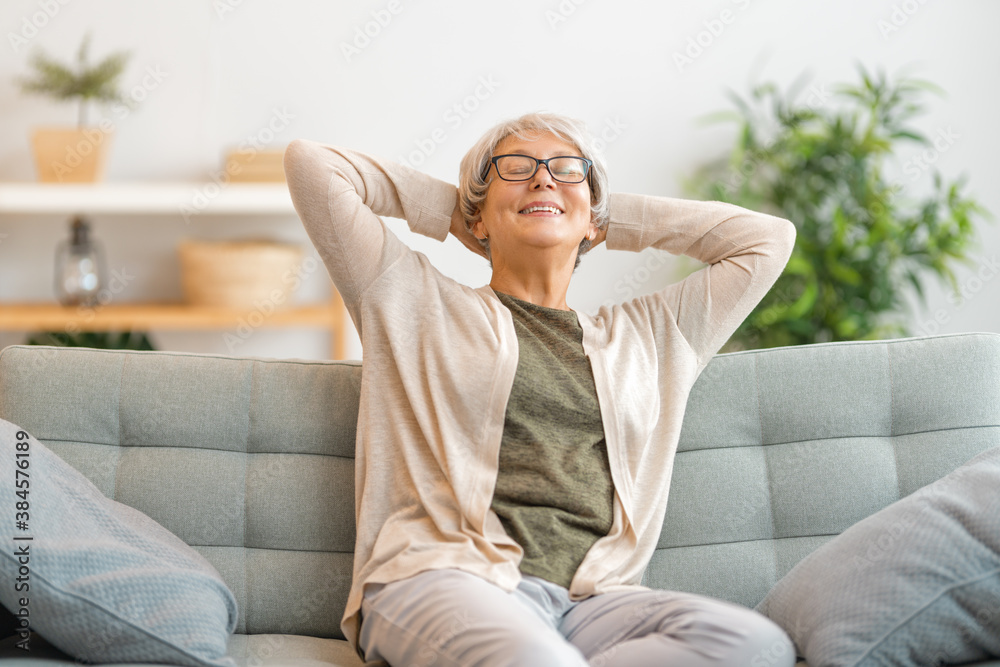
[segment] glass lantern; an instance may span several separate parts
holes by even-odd
[[[106,284],[106,268],[103,247],[90,237],[90,224],[83,218],[78,216],[73,218],[70,227],[71,239],[60,241],[56,251],[55,278],[56,295],[60,303],[67,306],[97,306],[99,292]]]

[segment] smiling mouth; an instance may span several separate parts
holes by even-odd
[[[549,206],[531,206],[519,211],[519,214],[528,214],[538,212],[547,212],[556,215],[560,215],[564,212],[557,207]]]

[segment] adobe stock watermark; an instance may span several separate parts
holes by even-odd
[[[209,174],[209,182],[195,189],[189,203],[182,203],[178,208],[186,224],[190,224],[193,216],[206,210],[210,205],[231,182],[234,175],[239,175],[244,167],[238,162],[229,160],[224,167]],[[255,133],[247,136],[238,146],[237,153],[242,157],[251,159],[273,142],[278,135],[287,129],[296,116],[283,108],[273,108],[270,119]]]
[[[374,10],[370,12],[371,18],[362,25],[355,25],[353,33],[353,37],[350,42],[340,41],[340,50],[347,63],[351,63],[352,59],[358,56],[371,45],[374,40],[390,25],[394,18],[402,12],[403,8],[400,0],[390,0],[383,9]]]
[[[81,332],[77,322],[90,323],[96,318],[101,309],[112,303],[118,295],[126,289],[136,276],[128,273],[126,265],[119,270],[113,269],[110,278],[107,282],[107,286],[99,290],[97,294],[97,300],[95,305],[80,305],[77,309],[78,320],[68,323],[65,330],[70,334],[75,334]]]
[[[150,598],[146,600],[146,596],[136,596],[116,602],[115,611],[117,617],[124,620],[117,623],[106,625],[86,634],[81,641],[81,645],[77,646],[75,654],[79,664],[88,664],[98,661],[100,657],[109,655],[109,651],[113,653],[115,648],[127,642],[133,635],[134,631],[130,627],[134,621],[149,618],[161,610],[153,608],[157,605]]]
[[[903,166],[904,173],[909,176],[911,181],[915,181],[924,173],[930,169],[932,165],[962,137],[952,130],[951,126],[937,128],[931,142],[932,146],[924,149],[906,161]]]
[[[248,667],[261,667],[267,661],[275,655],[284,650],[286,639],[284,635],[280,634],[268,634],[261,638],[268,643],[259,642],[255,642],[254,649],[249,655],[246,663]]]
[[[215,10],[217,17],[221,20],[225,19],[226,15],[234,11],[243,4],[243,0],[213,0],[213,9]]]
[[[767,647],[762,649],[752,657],[750,663],[751,667],[773,667],[774,665],[790,663],[795,661],[795,649],[791,642],[785,639],[776,639],[772,644]]]
[[[729,26],[736,22],[739,13],[725,7],[717,17],[707,19],[702,22],[703,28],[694,35],[689,37],[683,51],[674,51],[672,55],[674,63],[679,73],[682,73],[715,44],[718,39],[722,36]],[[744,11],[751,5],[751,0],[730,0],[739,10]]]
[[[769,294],[776,299],[758,314],[747,326],[743,334],[745,349],[754,349],[759,345],[762,334],[786,315],[786,313],[800,300],[804,288],[800,286],[793,287],[786,284],[773,287]],[[793,289],[798,290],[795,294],[791,293]]]
[[[673,624],[664,615],[664,611],[676,602],[676,594],[669,591],[653,589],[646,592],[634,594],[636,599],[632,602],[619,630],[601,643],[592,653],[589,664],[593,667],[604,667],[610,663],[614,662],[620,648],[637,625],[646,622],[652,617],[659,615],[665,619],[660,624]],[[788,663],[794,655],[794,648],[788,639],[781,638],[756,653],[750,660],[751,667],[773,667],[773,665]]]
[[[19,32],[8,32],[8,40],[12,49],[16,53],[38,35],[41,30],[48,25],[50,21],[56,17],[62,8],[72,0],[38,0],[37,5],[39,10],[28,16],[22,17],[19,28]]]
[[[883,39],[888,40],[892,34],[897,32],[906,25],[919,10],[922,6],[926,4],[927,0],[905,0],[904,2],[893,5],[889,17],[880,19],[875,23]]]
[[[587,0],[561,0],[557,6],[553,9],[546,10],[545,17],[549,25],[551,30],[555,31],[560,25],[569,19],[577,10],[577,8],[584,4]]]
[[[957,288],[946,296],[948,303],[954,306],[950,314],[945,308],[939,308],[931,315],[930,319],[920,321],[915,334],[922,336],[935,335],[946,325],[951,321],[953,315],[974,299],[982,290],[1000,274],[1000,263],[996,254],[981,258],[974,273],[960,282]]]
[[[593,650],[589,662],[590,667],[604,667],[614,660],[622,644],[633,631],[636,625],[645,621],[662,609],[663,605],[675,599],[673,593],[655,588],[646,592],[634,594],[632,601],[628,605],[628,612],[616,632],[607,638]]]
[[[866,551],[855,554],[851,561],[856,571],[862,572],[901,549],[909,548],[909,544],[901,540],[912,527],[926,523],[923,518],[925,514],[937,512],[940,507],[933,502],[938,499],[951,497],[957,484],[971,475],[975,475],[975,469],[967,466],[958,468],[947,475],[917,490],[907,497],[908,503],[904,512],[874,538],[869,538],[864,546]]]
[[[636,267],[616,281],[612,289],[618,298],[609,298],[602,303],[602,307],[611,307],[618,303],[625,302],[646,291],[644,288],[657,273],[670,263],[671,255],[663,251],[654,250],[644,253],[644,260]]]
[[[594,139],[595,149],[599,152],[603,154],[609,146],[620,138],[624,132],[629,126],[619,115],[612,118],[606,118],[599,131],[593,133]]]
[[[70,337],[86,331],[91,331],[94,327],[84,326],[93,322],[97,317],[99,312],[114,301],[116,297],[124,291],[136,276],[129,273],[125,265],[119,270],[112,270],[106,286],[98,290],[96,303],[92,305],[82,305],[77,306],[75,318],[67,322],[63,329],[63,335]],[[35,359],[35,365],[40,366],[45,364],[57,354],[56,349],[40,353]],[[48,339],[45,343],[58,347],[65,346],[64,341],[59,340],[60,332],[47,332]]]
[[[911,509],[905,514],[896,520],[874,539],[868,538],[864,552],[854,555],[852,563],[857,571],[864,571],[886,558],[895,550],[901,537],[911,528],[922,520],[922,515],[932,510],[931,506],[923,505],[918,509]]]
[[[767,157],[766,152],[758,150],[745,153],[739,164],[731,165],[728,170],[728,176],[723,179],[722,187],[727,194],[731,196],[753,176]],[[820,84],[812,84],[803,94],[805,95],[804,106],[811,110],[816,110],[826,105],[833,93],[829,91],[825,83]]]
[[[287,620],[287,634],[295,634],[295,629],[307,623],[321,615],[330,616],[330,610],[336,607],[340,594],[345,593],[351,587],[352,575],[348,572],[338,574],[329,574],[324,576],[325,586],[315,588],[307,595],[298,597],[293,608],[288,609],[286,616]]]
[[[1000,615],[1000,598],[986,594],[983,599],[966,609],[965,618],[960,621],[951,630],[954,634],[935,648],[933,654],[925,656],[926,664],[940,666],[977,663],[992,654],[984,646],[984,635],[988,637],[989,630],[996,627],[997,619]]]
[[[467,609],[451,613],[450,622],[438,627],[438,631],[430,637],[415,659],[412,667],[428,667],[438,663],[439,651],[459,636],[472,630],[474,624],[474,620]]]
[[[146,100],[150,93],[157,89],[169,75],[161,69],[159,65],[146,67],[145,73],[140,82],[131,88],[123,101],[114,103],[110,108],[115,120],[105,117],[94,127],[82,128],[83,138],[74,145],[67,146],[65,155],[61,161],[53,163],[52,167],[57,178],[61,181],[84,163],[84,159],[97,149],[113,131],[118,123],[126,119],[140,104]]]
[[[437,127],[425,136],[413,141],[415,149],[410,151],[406,156],[399,156],[396,162],[416,168],[425,163],[448,138],[448,128],[452,131],[456,130],[491,97],[502,84],[491,75],[485,75],[479,77],[476,85],[472,92],[445,110],[441,117],[445,126]]]
[[[307,256],[298,264],[284,273],[281,278],[282,284],[288,286],[288,290],[276,288],[266,295],[253,301],[253,308],[245,317],[241,317],[233,331],[223,333],[223,340],[229,352],[233,354],[237,347],[242,344],[252,336],[255,331],[265,325],[267,321],[284,302],[296,291],[303,281],[316,271],[320,264],[315,258]]]

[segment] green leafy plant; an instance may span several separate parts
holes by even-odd
[[[124,99],[119,90],[119,81],[130,57],[128,52],[115,53],[93,65],[89,64],[90,34],[84,38],[77,55],[76,67],[62,64],[41,52],[34,53],[29,61],[34,77],[18,80],[23,92],[43,94],[63,101],[75,101],[79,102],[78,123],[81,128],[86,125],[88,105],[93,102],[102,103],[120,102]]]
[[[905,154],[904,145],[930,145],[930,140],[910,124],[925,108],[925,96],[940,90],[928,82],[905,77],[893,82],[884,74],[873,75],[860,67],[861,84],[839,86],[829,100],[818,103],[815,96],[801,103],[795,102],[802,80],[783,95],[773,83],[754,87],[748,100],[731,93],[736,110],[713,114],[711,120],[734,120],[739,124],[738,142],[727,157],[702,168],[687,186],[694,195],[781,215],[797,226],[797,242],[785,272],[728,343],[726,350],[793,345],[829,341],[872,339],[908,335],[907,316],[910,302],[924,303],[924,288],[930,276],[957,286],[953,266],[966,260],[974,235],[974,218],[988,215],[976,201],[963,193],[964,179],[948,182],[935,170],[927,175],[933,183],[930,194],[919,197],[913,192],[923,171],[909,165],[905,170],[910,179],[888,175],[896,157]]]
[[[65,332],[42,332],[30,336],[25,344],[30,345],[43,345],[65,347],[83,347],[103,349],[150,350],[155,349],[146,333],[142,332],[126,332],[121,333],[105,332],[81,332],[73,334]]]

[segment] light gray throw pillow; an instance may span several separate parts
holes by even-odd
[[[960,664],[1000,656],[1000,447],[980,454],[948,475],[854,525],[800,561],[775,586],[756,608],[789,632],[798,649],[812,667],[871,665],[927,665]]]
[[[0,601],[12,614],[27,619],[31,629],[57,647],[80,660],[91,662],[157,662],[198,667],[235,667],[235,662],[226,656],[227,642],[237,623],[236,599],[208,560],[145,514],[105,497],[89,480],[16,425],[0,419]]]

